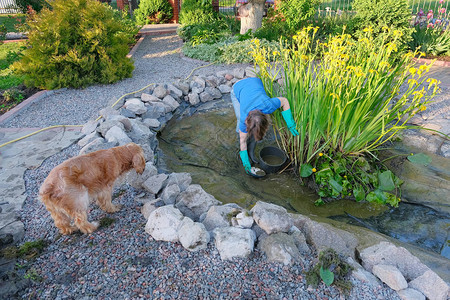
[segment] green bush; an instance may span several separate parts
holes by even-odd
[[[295,32],[305,26],[307,22],[311,20],[314,16],[322,0],[281,0],[278,5],[278,9],[284,17],[286,25],[291,32]]]
[[[23,13],[26,13],[28,10],[30,6],[34,11],[39,12],[44,8],[46,8],[50,7],[49,3],[47,1],[43,0],[16,0],[16,3]]]
[[[383,28],[390,27],[391,31],[398,30],[402,33],[402,42],[405,43],[411,39],[411,33],[415,30],[410,27],[410,23],[412,14],[408,4],[408,0],[355,0],[352,5],[356,12],[356,17],[359,24],[359,34],[363,36],[362,29],[369,27],[373,30],[374,37],[383,36],[375,40],[377,45],[385,36],[386,30]]]
[[[154,24],[163,23],[168,21],[172,18],[173,14],[173,9],[167,0],[141,0],[138,8],[134,12],[137,24],[141,25],[150,24]]]
[[[184,25],[199,24],[206,24],[214,22],[218,18],[218,14],[214,11],[212,6],[211,1],[203,0],[186,0],[182,2],[181,12],[179,18],[179,22]]]
[[[48,89],[54,89],[64,87],[83,87],[96,83],[111,83],[126,77],[131,77],[134,66],[131,60],[126,57],[134,37],[138,30],[136,27],[130,25],[130,21],[122,18],[111,8],[94,0],[74,0],[70,1],[54,0],[52,4],[53,10],[43,9],[34,19],[27,22],[30,29],[28,36],[28,47],[23,53],[23,58],[12,66],[17,74],[25,75],[25,85]]]

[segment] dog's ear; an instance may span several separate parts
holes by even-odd
[[[142,151],[137,152],[139,153],[134,154],[132,161],[133,168],[135,169],[138,174],[142,174],[145,168],[145,159]]]

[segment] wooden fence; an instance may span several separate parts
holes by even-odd
[[[20,11],[17,6],[15,0],[0,0],[0,14],[8,14],[19,13]]]

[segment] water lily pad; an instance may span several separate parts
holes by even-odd
[[[300,168],[300,176],[303,177],[307,177],[309,176],[313,173],[312,169],[313,169],[311,165],[307,164],[302,164]]]
[[[420,153],[406,157],[411,162],[415,164],[427,166],[430,162],[431,164],[432,159],[431,157],[423,153]]]
[[[321,278],[327,286],[330,286],[334,281],[334,273],[327,269],[324,269],[321,265],[320,270],[320,276]]]

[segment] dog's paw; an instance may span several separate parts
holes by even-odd
[[[120,211],[122,207],[122,205],[118,204],[116,205],[111,205],[111,206],[107,211],[107,212],[112,213],[114,213]]]
[[[89,223],[85,226],[82,228],[80,228],[81,231],[86,234],[89,234],[95,231],[99,226],[99,222],[95,221],[90,223]]]
[[[63,235],[69,235],[78,230],[79,229],[75,226],[68,226],[70,227],[65,227],[60,229],[60,233]]]

